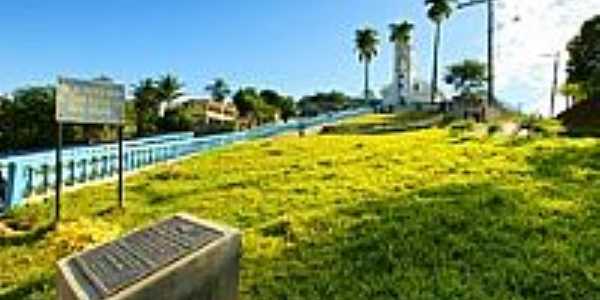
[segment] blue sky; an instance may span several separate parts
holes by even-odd
[[[430,79],[432,25],[425,17],[425,9],[421,0],[314,0],[203,1],[191,0],[167,1],[116,0],[90,1],[60,0],[51,1],[20,0],[3,2],[0,13],[0,92],[9,92],[21,86],[54,83],[58,75],[89,78],[104,74],[129,85],[149,76],[156,76],[169,72],[177,74],[185,81],[187,93],[201,94],[207,83],[217,77],[224,77],[235,88],[248,85],[279,90],[297,97],[317,91],[340,90],[353,95],[359,94],[362,87],[362,68],[357,61],[353,42],[355,29],[368,24],[381,32],[381,51],[373,66],[373,85],[376,91],[391,80],[392,46],[387,42],[389,22],[408,20],[416,24],[414,37],[421,79]],[[562,50],[563,68],[567,55],[564,51],[565,43],[574,36],[583,22],[600,11],[600,0],[496,0],[498,4],[497,66],[498,96],[516,106],[519,102],[530,111],[547,112],[551,78],[552,62],[540,54]],[[481,6],[457,12],[444,25],[441,63],[445,65],[467,58],[485,58],[485,7]],[[521,22],[508,22],[518,15]],[[566,75],[561,71],[561,82]]]
[[[93,77],[104,73],[122,82],[131,84],[146,76],[154,76],[167,72],[175,73],[185,81],[189,93],[202,93],[205,85],[214,77],[224,77],[235,87],[246,85],[274,88],[296,96],[323,90],[337,89],[352,94],[359,94],[362,84],[362,68],[357,62],[353,44],[354,30],[365,25],[371,25],[381,32],[382,50],[373,67],[373,84],[377,90],[391,79],[391,45],[387,42],[389,22],[409,20],[416,24],[415,41],[419,56],[421,78],[429,78],[431,54],[431,25],[426,18],[422,1],[378,0],[319,0],[285,1],[278,0],[236,1],[229,0],[217,1],[159,1],[123,0],[88,1],[60,0],[54,1],[21,0],[3,2],[0,14],[0,35],[3,43],[0,49],[0,91],[8,92],[19,86],[52,83],[57,76]],[[458,14],[448,22],[444,32],[443,62],[452,62],[467,57],[484,57],[484,17],[482,9],[476,8]]]

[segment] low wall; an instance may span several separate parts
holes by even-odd
[[[194,137],[192,132],[164,135],[128,141],[124,142],[124,155],[123,160],[125,172],[130,172],[153,164],[183,157],[199,152],[213,149],[236,142],[277,135],[288,131],[295,130],[302,126],[310,127],[338,121],[342,119],[368,113],[370,109],[360,109],[333,113],[305,119],[269,124],[249,130],[201,137]],[[24,204],[28,198],[49,193],[54,189],[56,165],[54,149],[37,152],[0,158],[0,194],[0,198],[4,200],[0,205],[0,211]],[[95,146],[72,147],[63,149],[63,184],[68,187],[75,187],[91,182],[111,178],[116,174],[118,162],[118,145],[114,143]],[[2,186],[4,181],[4,192]]]

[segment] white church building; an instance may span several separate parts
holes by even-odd
[[[413,48],[410,40],[407,42],[398,41],[394,43],[394,58],[392,83],[387,85],[380,91],[383,98],[382,104],[384,109],[392,109],[396,110],[413,108],[417,106],[422,107],[431,103],[430,97],[431,91],[430,85],[425,81],[418,78],[416,64],[414,58]]]

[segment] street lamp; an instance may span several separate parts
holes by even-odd
[[[491,106],[495,98],[495,90],[494,51],[494,44],[495,22],[495,13],[494,4],[495,0],[474,0],[467,2],[458,4],[457,8],[462,9],[473,6],[488,3],[488,102],[488,106]]]
[[[554,60],[553,73],[553,79],[551,91],[550,102],[550,117],[554,117],[555,113],[555,103],[556,97],[558,90],[558,74],[560,66],[560,51],[555,52],[557,53],[551,54],[542,54],[541,57],[553,58]]]

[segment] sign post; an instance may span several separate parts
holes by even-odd
[[[56,190],[55,195],[55,208],[54,215],[55,219],[54,222],[58,223],[60,219],[60,205],[62,182],[62,148],[63,140],[62,123],[58,120],[56,129],[57,131],[57,143],[56,152],[55,175],[55,186]]]
[[[122,209],[124,208],[124,200],[125,194],[123,172],[124,174],[123,165],[123,129],[124,125],[118,125],[118,194],[119,208]]]
[[[88,81],[75,79],[59,78],[56,94],[57,147],[56,148],[56,178],[55,223],[58,223],[60,219],[60,206],[62,182],[62,145],[63,143],[62,124],[105,124],[118,126],[118,155],[119,185],[118,189],[119,207],[123,208],[124,197],[123,176],[123,137],[124,115],[125,86],[113,83],[112,81],[103,79]]]

